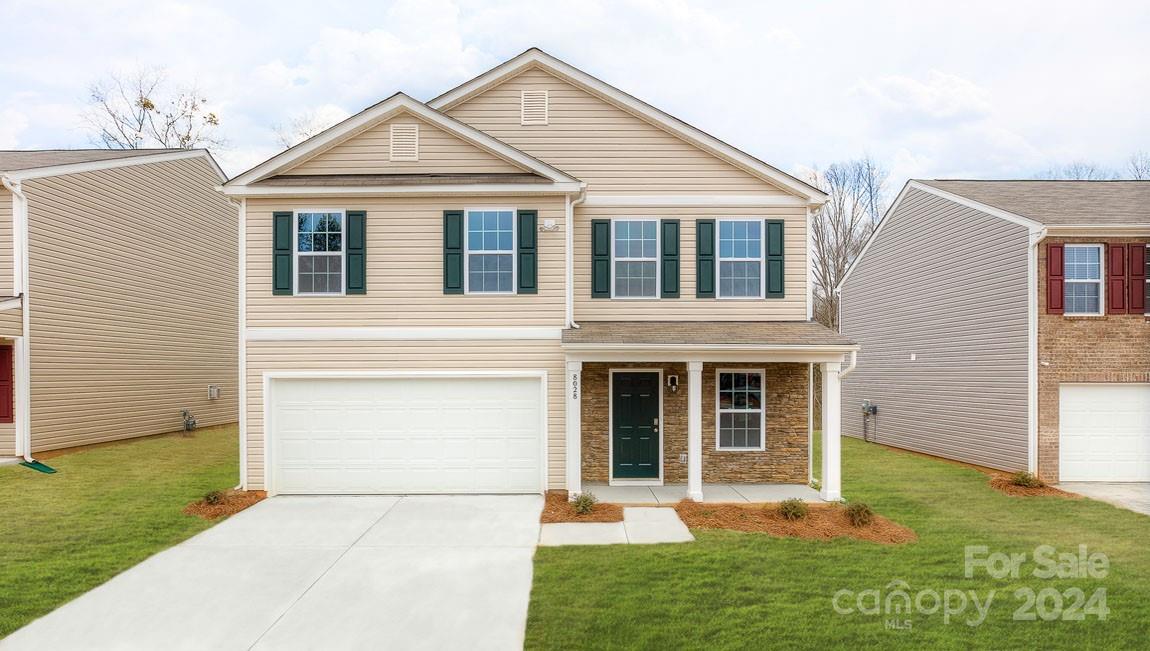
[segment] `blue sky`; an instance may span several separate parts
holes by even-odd
[[[337,116],[353,113],[400,89],[423,101],[534,45],[790,172],[868,153],[890,168],[894,186],[908,177],[1026,177],[1060,164],[1084,159],[1119,168],[1133,152],[1150,148],[1150,2],[705,2],[637,0],[583,0],[578,2],[410,0],[391,2],[173,2],[0,0],[4,36],[0,43],[0,149],[91,146],[80,119],[90,83],[109,72],[142,65],[166,67],[170,79],[196,83],[221,117],[229,148],[214,153],[232,175],[278,151],[272,126],[308,112]]]

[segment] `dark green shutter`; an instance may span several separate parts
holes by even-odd
[[[680,221],[676,219],[665,219],[660,222],[662,245],[660,261],[661,269],[661,298],[678,298],[680,294]]]
[[[293,212],[273,212],[273,295],[293,295],[292,275],[293,271]]]
[[[362,210],[355,210],[346,212],[347,217],[345,246],[346,270],[346,294],[366,294],[366,223],[366,212]]]
[[[715,298],[715,222],[712,218],[705,220],[697,220],[696,225],[696,297],[701,298]]]
[[[610,254],[611,244],[611,235],[610,220],[603,220],[597,219],[592,221],[592,298],[610,298],[611,294],[610,288],[611,278],[611,258]]]
[[[517,268],[517,294],[534,294],[538,292],[537,275],[538,254],[537,249],[537,210],[520,210],[517,215],[518,223]]]
[[[463,211],[443,211],[443,290],[445,294],[464,294],[464,216]]]
[[[766,260],[765,297],[770,298],[781,298],[785,296],[784,241],[784,222],[780,220],[765,220],[765,246]]]

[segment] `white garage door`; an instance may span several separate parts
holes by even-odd
[[[1060,481],[1150,481],[1150,384],[1084,384],[1080,385],[1060,385]]]
[[[329,494],[406,493],[530,493],[542,491],[542,397],[539,377],[437,377],[433,378],[279,379],[272,380],[271,435],[272,490],[279,493]]]

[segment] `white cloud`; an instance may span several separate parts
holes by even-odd
[[[4,109],[0,111],[0,149],[15,149],[19,147],[21,133],[25,131],[29,124],[27,116],[23,113],[14,109]]]
[[[930,70],[924,80],[898,75],[889,75],[870,80],[862,80],[851,92],[861,98],[873,102],[880,110],[896,115],[900,118],[937,123],[954,123],[974,120],[990,115],[992,107],[989,92],[972,81],[936,70]]]

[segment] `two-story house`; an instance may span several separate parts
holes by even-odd
[[[826,197],[815,188],[535,48],[424,104],[400,92],[229,181],[222,191],[241,202],[242,484],[274,493],[533,493],[562,488],[575,495],[591,484],[666,486],[701,500],[705,483],[807,483],[810,478],[812,365],[825,373],[822,496],[839,499],[839,373],[857,347],[841,335],[812,322],[807,223]]]
[[[1150,321],[1147,314],[1150,230],[1150,181],[947,181],[908,182],[841,283],[841,332],[862,344],[857,370],[844,382],[844,434],[1002,470],[1029,470],[1049,481],[1150,482]],[[863,414],[863,401],[877,408],[877,413]]]

